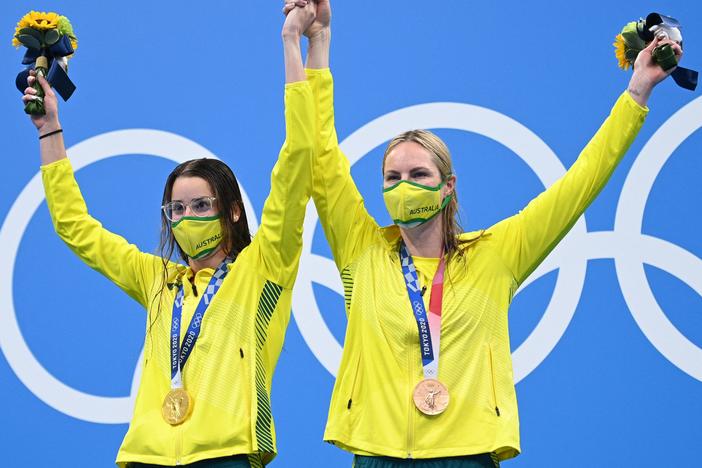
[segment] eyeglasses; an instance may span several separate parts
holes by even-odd
[[[161,207],[166,218],[171,221],[176,221],[183,217],[186,211],[186,207],[190,207],[191,212],[198,217],[207,215],[213,207],[213,202],[217,199],[214,197],[205,196],[192,199],[188,204],[181,201],[172,201],[166,204]]]

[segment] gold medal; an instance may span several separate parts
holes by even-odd
[[[418,410],[424,414],[431,416],[440,414],[445,411],[449,403],[449,394],[447,389],[442,383],[435,379],[424,379],[416,385],[413,394],[414,403]]]
[[[190,414],[192,410],[193,401],[185,389],[181,388],[176,388],[169,391],[164,400],[162,407],[162,416],[167,423],[174,426],[180,424],[186,420]]]

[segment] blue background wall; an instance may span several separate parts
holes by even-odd
[[[153,129],[185,137],[227,162],[236,172],[258,218],[269,187],[269,175],[283,139],[281,18],[279,2],[125,1],[3,2],[0,7],[1,57],[4,85],[0,87],[0,151],[4,168],[0,188],[0,399],[3,403],[0,450],[3,466],[111,466],[127,426],[129,397],[143,341],[144,311],[114,286],[76,260],[54,234],[35,179],[39,164],[36,132],[23,113],[14,82],[22,54],[9,46],[15,23],[29,9],[57,11],[71,18],[81,43],[70,70],[79,90],[60,110],[67,147],[115,130]],[[524,345],[539,323],[544,336],[531,335],[530,351],[515,355],[523,454],[505,466],[702,466],[697,454],[702,434],[702,243],[700,213],[702,161],[702,98],[669,82],[655,89],[646,124],[606,189],[586,213],[586,223],[517,297],[511,311],[512,349]],[[630,74],[617,69],[611,42],[624,23],[656,10],[679,18],[685,26],[685,66],[702,69],[702,5],[691,1],[549,2],[450,2],[335,1],[332,66],[336,79],[337,124],[341,141],[370,123],[389,139],[385,114],[419,104],[445,102],[469,104],[468,113],[495,111],[523,130],[544,145],[533,150],[508,149],[506,142],[517,134],[501,128],[491,137],[472,130],[438,129],[454,152],[465,229],[481,228],[515,212],[544,188],[542,183],[572,163],[627,84]],[[350,455],[321,442],[339,347],[322,343],[325,332],[343,342],[345,319],[337,282],[324,278],[330,255],[320,228],[311,223],[296,296],[296,305],[274,381],[273,398],[280,454],[272,466],[299,467],[303,457],[314,466],[350,466]],[[160,194],[177,152],[188,147],[169,144],[174,135],[146,139],[124,134],[135,149],[124,155],[105,139],[92,144],[104,158],[78,171],[79,182],[94,217],[149,252],[157,248]],[[355,141],[374,149],[352,156],[354,175],[372,213],[384,224],[388,221],[380,193],[382,144],[359,133]],[[551,306],[549,319],[542,320],[550,300],[560,294],[568,300]],[[522,159],[528,151],[541,174]],[[656,178],[647,184],[637,175],[649,173]],[[642,222],[632,214],[641,202]]]

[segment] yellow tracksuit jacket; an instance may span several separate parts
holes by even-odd
[[[423,378],[418,333],[402,275],[398,252],[399,230],[396,226],[380,228],[364,207],[364,203],[350,175],[349,163],[339,149],[334,124],[332,76],[328,70],[307,70],[317,102],[318,147],[313,166],[313,197],[344,286],[348,322],[343,354],[332,397],[324,439],[353,453],[408,458],[434,458],[494,452],[502,460],[516,456],[520,451],[519,424],[508,333],[507,311],[515,291],[568,231],[601,190],[642,126],[647,110],[636,104],[626,91],[620,96],[609,116],[565,176],[530,202],[521,212],[482,231],[462,234],[467,262],[449,261],[444,288],[439,378],[449,389],[451,400],[445,413],[431,417],[418,412],[412,401],[412,389]],[[430,285],[437,262],[419,258],[416,264],[422,285]],[[430,286],[423,298],[429,307]]]
[[[186,278],[192,276],[190,269],[174,263],[168,263],[165,283],[162,258],[141,251],[121,237],[106,230],[88,212],[68,159],[41,167],[48,205],[56,232],[84,262],[107,277],[147,309],[143,371],[132,420],[117,457],[120,466],[133,462],[167,465],[186,464],[200,460],[237,454],[257,454],[265,464],[275,456],[276,442],[270,402],[271,382],[290,316],[291,290],[297,273],[302,241],[302,224],[311,189],[311,161],[315,135],[314,104],[309,82],[304,81],[285,85],[286,140],[271,176],[271,191],[265,203],[259,230],[250,244],[229,267],[229,273],[207,310],[198,340],[183,371],[184,384],[194,401],[192,414],[182,425],[170,426],[161,417],[161,405],[170,388],[170,333],[172,308],[178,281],[184,283],[183,335],[199,301]],[[195,276],[196,288],[202,292],[213,273],[213,269],[204,269]]]

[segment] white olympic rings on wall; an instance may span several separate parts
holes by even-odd
[[[702,125],[702,98],[697,98],[674,114],[651,138],[643,148],[627,176],[617,208],[614,231],[608,232],[587,232],[584,218],[578,221],[571,232],[522,286],[520,290],[550,271],[559,270],[554,292],[543,316],[529,336],[513,353],[515,383],[527,376],[550,354],[566,330],[575,312],[584,284],[588,259],[613,258],[622,291],[632,315],[646,337],[670,362],[697,380],[702,381],[702,350],[680,333],[667,318],[656,301],[644,272],[644,263],[660,268],[685,282],[702,296],[702,260],[679,246],[641,233],[645,205],[653,184],[662,167],[678,146]],[[17,250],[26,227],[44,198],[38,173],[22,191],[11,208],[0,230],[0,277],[5,279],[0,284],[0,345],[10,366],[25,386],[44,402],[67,415],[94,423],[127,423],[130,419],[139,380],[141,357],[134,373],[130,395],[125,397],[104,397],[77,391],[55,378],[35,358],[25,342],[17,323],[12,296],[13,273]],[[412,128],[441,128],[461,130],[486,136],[510,149],[529,165],[546,187],[565,173],[565,169],[553,151],[535,134],[519,123],[497,112],[477,106],[455,103],[432,103],[405,108],[380,117],[357,130],[340,144],[352,165],[374,149],[402,131]],[[316,282],[344,296],[334,261],[311,252],[312,239],[319,219],[311,203],[305,220],[303,256],[293,296],[293,313],[302,335],[313,354],[332,375],[336,374],[341,356],[341,347],[328,328],[317,305],[312,286]],[[152,130],[124,130],[104,134],[81,142],[67,151],[76,170],[103,159],[128,154],[142,154],[166,158],[178,162],[200,156],[217,157],[197,143],[172,133]],[[257,219],[245,190],[240,187],[252,232],[257,229]]]
[[[702,260],[693,254],[668,242],[641,233],[644,208],[653,184],[663,165],[683,141],[702,126],[702,97],[696,99],[678,111],[654,134],[636,159],[625,182],[617,210],[614,232],[587,232],[583,218],[579,220],[568,235],[521,287],[520,291],[548,272],[558,269],[559,273],[553,295],[543,316],[529,336],[513,353],[515,383],[527,376],[548,356],[564,333],[575,312],[584,284],[587,260],[600,258],[613,258],[625,300],[636,322],[650,342],[672,363],[695,379],[702,381],[702,350],[680,333],[668,319],[655,300],[644,271],[644,262],[674,275],[685,282],[702,297]],[[499,113],[477,106],[453,103],[434,103],[405,108],[385,115],[367,124],[348,137],[341,146],[352,165],[376,147],[405,130],[416,128],[440,128],[464,130],[486,136],[505,146],[521,157],[547,187],[566,172],[556,156],[539,138],[519,123]],[[343,290],[333,260],[311,253],[310,248],[318,218],[314,206],[309,206],[305,223],[305,245],[302,265],[293,295],[293,311],[302,335],[315,356],[332,375],[336,375],[341,357],[341,347],[326,325],[317,305],[311,283],[316,282],[343,295]]]
[[[462,130],[483,135],[504,145],[522,158],[534,170],[544,186],[549,186],[565,173],[565,168],[550,148],[532,132],[518,122],[499,113],[482,107],[456,103],[433,103],[405,108],[388,114],[367,124],[348,137],[341,146],[352,165],[369,152],[401,132],[415,128],[444,128]],[[317,307],[312,288],[312,281],[317,282],[343,295],[343,290],[333,261],[310,252],[311,241],[317,224],[318,216],[314,208],[309,208],[305,221],[305,246],[303,250],[303,263],[293,293],[293,311],[298,326],[310,349],[329,372],[335,375],[341,359],[341,347],[328,329]],[[540,364],[555,346],[567,327],[576,308],[584,282],[587,263],[586,258],[562,263],[553,297],[539,323],[526,340],[514,353],[516,382],[520,380]],[[573,242],[579,243],[586,233],[585,222],[581,219],[562,243],[561,248]],[[539,276],[533,273],[532,280]]]

